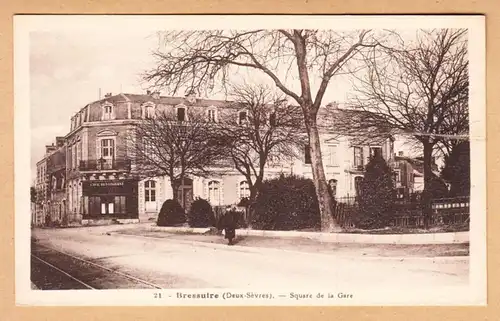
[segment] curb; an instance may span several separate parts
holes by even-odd
[[[469,232],[430,233],[410,234],[369,234],[347,233],[332,233],[310,232],[286,231],[271,231],[259,230],[237,229],[235,234],[243,236],[251,236],[304,238],[316,240],[322,242],[345,243],[383,244],[410,244],[414,245],[423,244],[460,244],[469,243]],[[208,232],[209,228],[170,227],[160,227],[152,224],[149,228],[153,231],[161,231],[174,233],[177,232],[201,234]]]
[[[290,253],[300,255],[321,255],[334,256],[340,259],[362,260],[373,261],[389,261],[412,262],[432,261],[432,263],[449,263],[454,264],[458,261],[469,261],[469,256],[452,256],[430,257],[406,257],[396,256],[392,257],[374,256],[350,255],[334,253],[318,253],[266,247],[259,247],[241,246],[237,244],[230,246],[225,244],[211,243],[199,241],[184,240],[151,236],[147,236],[119,233],[111,232],[110,235],[137,238],[146,238],[167,241],[172,241],[178,243],[218,249],[236,249],[239,251],[243,250],[246,252],[262,254],[266,251],[273,252]]]

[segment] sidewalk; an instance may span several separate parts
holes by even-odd
[[[351,243],[342,243],[295,236],[281,237],[250,235],[237,231],[236,245],[248,248],[263,248],[287,250],[323,254],[333,254],[341,256],[371,257],[402,258],[457,258],[466,259],[470,253],[468,244],[455,243],[447,244],[403,244]],[[170,228],[151,226],[136,226],[127,228],[121,228],[110,233],[114,234],[161,239],[170,239],[183,242],[190,242],[198,244],[204,243],[208,246],[227,246],[227,241],[220,235],[202,234],[209,229]]]
[[[290,231],[276,231],[260,230],[238,229],[235,235],[244,236],[256,236],[276,238],[295,238],[310,239],[322,242],[343,243],[380,244],[406,244],[410,245],[421,244],[469,244],[469,232],[431,233],[405,234],[372,234],[350,233],[332,233],[312,232]],[[136,225],[142,228],[149,228],[150,231],[158,231],[170,233],[195,234],[205,234],[209,232],[209,228],[171,227],[160,227],[154,223],[146,224]]]

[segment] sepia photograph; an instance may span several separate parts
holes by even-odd
[[[27,15],[14,18],[16,301],[17,305],[169,305],[322,305],[486,305],[486,177],[485,22],[483,16],[329,16],[187,15],[83,16]]]

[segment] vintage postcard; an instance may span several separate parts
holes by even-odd
[[[14,17],[16,304],[24,306],[241,306],[448,305],[486,305],[486,276],[485,18],[481,16],[362,16],[156,15],[152,16],[24,15]]]

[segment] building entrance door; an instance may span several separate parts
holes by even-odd
[[[189,211],[191,205],[193,201],[193,183],[192,179],[186,178],[185,177],[183,181],[179,186],[177,195],[177,199],[180,204],[184,209],[186,212]]]
[[[105,215],[106,214],[114,214],[114,197],[106,196],[101,196],[101,214]]]

